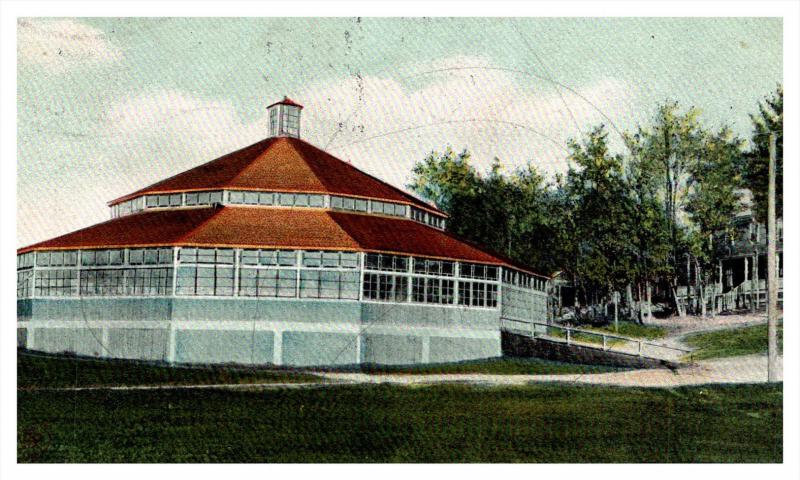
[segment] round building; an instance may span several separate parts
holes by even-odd
[[[175,363],[226,363],[292,365],[410,364],[448,362],[501,356],[501,321],[545,321],[547,309],[546,277],[445,231],[447,216],[435,207],[365,173],[300,139],[301,106],[286,98],[268,108],[269,138],[110,202],[111,220],[17,250],[18,345],[31,350],[111,358],[154,360]]]

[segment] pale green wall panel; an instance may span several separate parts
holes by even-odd
[[[356,334],[301,332],[284,332],[282,348],[283,352],[282,364],[293,366],[329,365],[353,365],[359,363],[359,359]]]
[[[365,363],[391,365],[397,365],[416,364],[422,362],[422,338],[413,336],[401,335],[380,335],[366,334],[362,336],[362,361]]]
[[[250,364],[266,364],[273,363],[273,341],[274,333],[270,331],[230,330],[176,330],[175,335],[175,361],[179,363],[227,363]]]
[[[497,357],[502,355],[500,335],[498,331],[497,339],[476,338],[430,337],[430,344],[429,363],[440,363]]]

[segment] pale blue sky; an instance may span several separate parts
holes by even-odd
[[[21,19],[18,25],[18,242],[21,246],[107,219],[106,201],[266,137],[265,106],[286,94],[304,104],[303,138],[402,188],[412,165],[428,152],[449,146],[473,150],[476,164],[485,167],[495,155],[511,168],[531,162],[549,173],[565,169],[564,142],[605,119],[586,101],[545,79],[552,78],[583,95],[624,130],[646,121],[659,101],[671,99],[699,107],[708,126],[730,125],[743,136],[751,130],[748,115],[782,78],[782,27],[780,19],[356,19]]]

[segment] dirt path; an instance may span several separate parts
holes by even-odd
[[[381,374],[316,372],[321,382],[189,385],[123,386],[106,386],[67,388],[34,388],[25,390],[74,391],[118,390],[122,391],[143,390],[186,390],[197,389],[260,390],[322,388],[345,385],[374,384],[385,384],[403,386],[422,386],[448,384],[463,384],[483,386],[516,386],[540,383],[553,383],[658,388],[708,384],[737,383],[762,383],[767,381],[767,355],[751,355],[731,358],[702,361],[692,366],[673,371],[665,369],[638,370],[595,374],[526,375],[464,374]],[[778,359],[782,370],[782,357]]]
[[[646,323],[648,325],[664,327],[670,330],[669,337],[680,336],[690,333],[725,329],[757,325],[767,323],[766,312],[752,314],[716,315],[717,316],[703,318],[694,316],[678,317],[677,316],[664,319],[654,319]]]
[[[673,387],[691,385],[729,383],[759,383],[767,381],[767,358],[764,354],[698,362],[692,366],[673,371],[665,369],[638,370],[597,374],[533,375],[448,374],[434,375],[392,374],[334,373],[319,373],[321,377],[333,383],[416,385],[425,385],[449,383],[456,383],[486,385],[520,385],[550,382],[599,385],[650,387]],[[779,357],[779,365],[782,365],[782,357]]]

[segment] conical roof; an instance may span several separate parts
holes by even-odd
[[[237,190],[292,192],[335,194],[403,203],[445,216],[444,212],[429,204],[360,170],[324,151],[298,138],[286,137],[273,137],[261,141],[109,202],[113,205],[144,194],[228,189]]]

